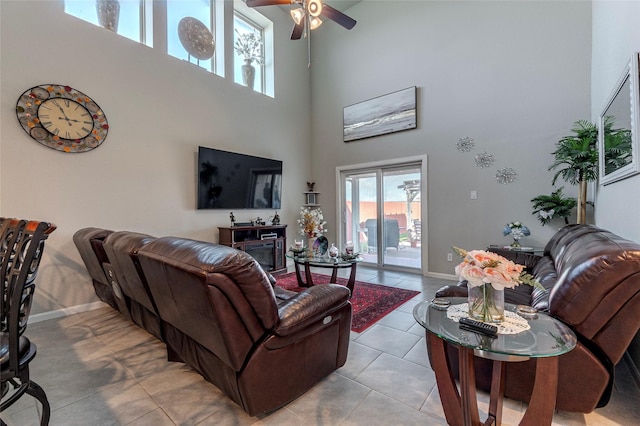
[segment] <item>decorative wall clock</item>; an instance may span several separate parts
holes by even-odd
[[[109,127],[106,116],[99,106],[89,97],[83,93],[68,86],[55,84],[46,84],[33,87],[24,92],[18,99],[16,107],[17,118],[27,134],[44,146],[60,151],[72,153],[79,153],[93,150],[102,144],[106,138]]]

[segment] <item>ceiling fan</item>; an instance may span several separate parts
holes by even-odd
[[[255,7],[275,5],[287,5],[292,4],[301,6],[290,11],[291,16],[294,22],[294,27],[291,36],[291,40],[297,40],[303,37],[308,38],[311,30],[318,28],[323,22],[320,17],[327,18],[334,21],[348,30],[352,29],[356,24],[355,20],[320,0],[247,0],[246,4],[250,7]]]

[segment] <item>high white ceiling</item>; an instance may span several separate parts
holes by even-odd
[[[343,12],[361,1],[362,0],[329,0],[325,2],[335,8]]]

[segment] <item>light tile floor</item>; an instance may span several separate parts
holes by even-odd
[[[51,425],[234,425],[426,425],[445,424],[434,375],[427,360],[423,330],[413,319],[411,312],[416,303],[432,298],[438,288],[451,282],[417,275],[358,268],[358,280],[418,290],[420,294],[360,334],[352,333],[348,360],[345,365],[295,401],[268,416],[250,417],[213,386],[183,364],[167,362],[165,352],[161,343],[108,307],[53,320],[30,324],[26,334],[38,345],[39,351],[32,365],[32,376],[46,391],[52,408]],[[613,397],[608,405],[589,414],[556,412],[553,425],[635,425],[640,421],[640,390],[631,377],[627,364],[624,360],[619,364]],[[37,425],[39,416],[38,406],[33,398],[25,396],[1,415],[9,425]],[[522,403],[505,399],[503,424],[517,424],[525,407]],[[481,393],[479,407],[486,414],[488,396]]]

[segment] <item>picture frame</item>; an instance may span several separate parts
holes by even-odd
[[[407,88],[345,107],[343,113],[343,142],[349,142],[391,133],[403,131],[417,128],[416,94],[417,90],[416,86]]]
[[[640,173],[640,107],[640,53],[636,52],[625,66],[621,76],[608,99],[598,119],[599,170],[599,180],[601,185],[607,185]]]
[[[305,205],[317,205],[317,194],[319,193],[313,192],[305,192],[306,201]]]

